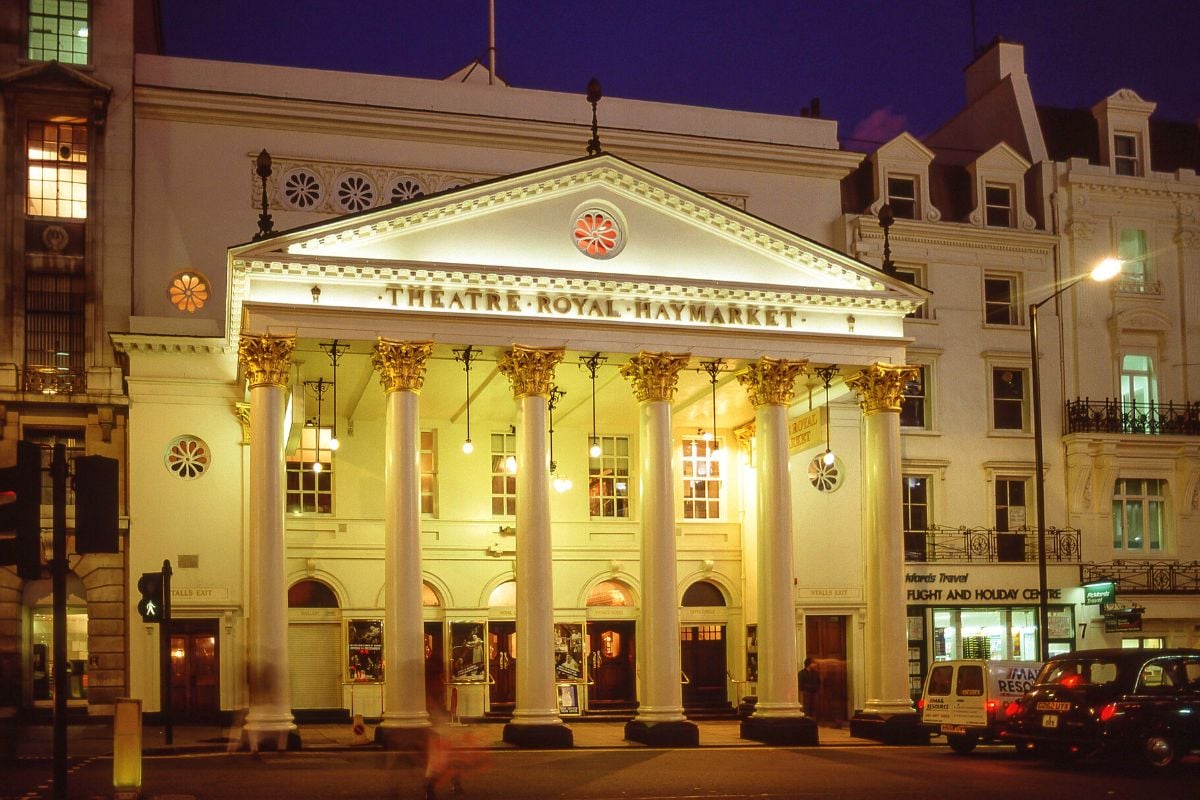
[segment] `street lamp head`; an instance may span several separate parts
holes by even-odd
[[[1103,260],[1091,271],[1090,276],[1092,280],[1099,282],[1107,281],[1119,274],[1121,270],[1122,262],[1116,258],[1110,257]]]

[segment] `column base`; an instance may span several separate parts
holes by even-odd
[[[239,749],[243,751],[255,752],[264,751],[302,750],[300,734],[294,725],[290,730],[268,730],[243,728],[240,737]]]
[[[636,719],[626,723],[624,731],[626,740],[633,741],[652,747],[699,747],[699,734],[697,724],[686,720],[649,723]]]
[[[850,720],[850,734],[855,737],[869,739],[889,744],[910,745],[929,745],[930,733],[921,727],[919,715],[913,712],[890,714],[871,713],[858,710]]]
[[[553,749],[567,749],[573,747],[573,734],[569,727],[562,724],[516,724],[511,722],[504,725],[502,741],[524,748]]]
[[[808,716],[785,717],[769,717],[751,716],[740,723],[740,737],[770,745],[783,746],[819,746],[818,726],[815,720]]]
[[[374,742],[387,750],[402,751],[421,751],[425,749],[432,730],[430,726],[418,727],[406,727],[378,725],[375,729]]]

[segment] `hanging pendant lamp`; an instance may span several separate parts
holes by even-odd
[[[470,408],[471,404],[470,375],[472,363],[481,355],[481,351],[468,344],[467,348],[453,350],[454,358],[464,366],[465,378],[466,436],[462,446],[462,453],[471,454],[475,448],[471,438],[470,425]]]
[[[591,382],[591,396],[592,430],[588,455],[592,458],[599,458],[602,454],[602,450],[597,433],[596,394],[596,380],[598,367],[608,359],[598,352],[580,360],[580,365],[588,370]]]
[[[814,371],[823,382],[825,397],[826,446],[822,461],[827,466],[831,466],[836,462],[836,457],[831,448],[830,426],[831,416],[829,402],[829,391],[832,379],[838,374],[837,364],[816,368]]]

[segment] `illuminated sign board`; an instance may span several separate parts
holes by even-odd
[[[1114,581],[1109,580],[1083,584],[1084,596],[1084,605],[1098,605],[1115,603],[1116,599],[1116,586]]]

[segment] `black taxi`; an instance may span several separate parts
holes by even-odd
[[[1044,664],[1031,690],[1006,709],[1010,724],[1003,738],[1021,746],[1031,746],[1036,752],[1060,759],[1101,752],[1117,756],[1132,756],[1152,767],[1168,767],[1191,752],[1200,750],[1200,649],[1101,649],[1078,651],[1053,657]]]

